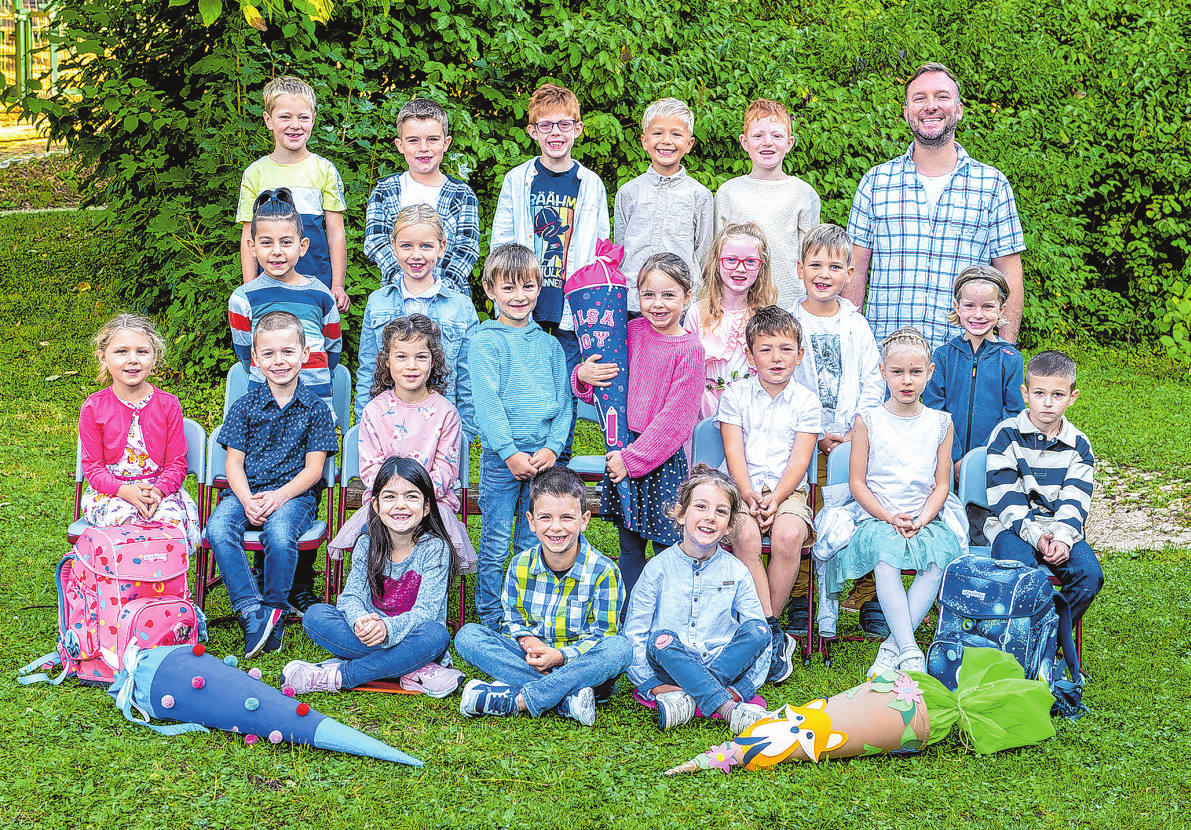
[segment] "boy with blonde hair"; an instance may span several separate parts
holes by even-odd
[[[462,407],[477,423],[464,423],[465,431],[481,435],[479,506],[484,518],[481,527],[475,595],[476,610],[482,625],[496,631],[501,621],[500,588],[501,576],[516,522],[515,551],[531,548],[534,537],[526,523],[530,482],[536,474],[555,465],[563,450],[573,413],[570,374],[562,347],[532,319],[542,284],[540,263],[531,249],[511,242],[494,248],[485,263],[482,286],[494,306],[495,317],[480,323],[471,335],[467,349],[473,406]]]
[[[639,299],[635,287],[641,265],[653,253],[674,253],[686,262],[692,274],[700,274],[714,235],[714,198],[711,191],[687,174],[681,161],[694,145],[694,115],[686,104],[676,98],[665,98],[651,104],[643,114],[641,142],[651,162],[646,171],[621,187],[615,197],[614,223],[615,241],[625,249],[621,268],[628,282],[628,308],[631,313],[640,314]]]
[[[258,277],[259,268],[251,246],[250,228],[254,201],[261,192],[280,187],[290,188],[310,245],[298,264],[298,273],[318,279],[330,289],[340,311],[346,311],[351,305],[345,290],[346,246],[343,215],[346,205],[342,182],[336,168],[330,161],[309,151],[307,145],[314,126],[317,104],[313,88],[295,76],[282,76],[269,82],[263,91],[264,123],[273,134],[274,148],[272,153],[249,165],[242,177],[236,221],[242,223],[241,256],[243,284]]]
[[[557,339],[565,353],[568,376],[582,360],[570,310],[563,293],[566,277],[595,260],[596,239],[611,237],[605,185],[597,174],[572,158],[572,148],[583,129],[578,99],[571,90],[548,82],[534,91],[529,103],[527,132],[540,146],[541,154],[508,172],[503,180],[494,219],[491,240],[492,249],[505,243],[519,243],[534,252],[541,266],[541,284],[532,318]],[[572,417],[561,460],[565,463],[570,456],[575,423]]]
[[[413,98],[398,111],[395,145],[405,158],[408,170],[387,177],[378,182],[368,200],[363,248],[365,253],[380,269],[382,286],[393,284],[399,279],[399,267],[391,242],[394,220],[401,209],[424,203],[434,208],[442,220],[447,240],[446,249],[435,264],[434,277],[464,296],[471,297],[469,279],[479,256],[480,229],[478,199],[467,183],[441,172],[442,159],[452,143],[447,112],[434,101]]]
[[[805,292],[795,269],[804,235],[820,222],[820,197],[806,181],[784,173],[782,162],[794,143],[791,118],[785,106],[778,102],[761,98],[752,102],[745,113],[743,133],[738,137],[742,147],[749,155],[752,167],[747,175],[734,178],[722,184],[715,194],[716,227],[721,229],[729,224],[753,221],[762,227],[770,248],[772,281],[779,291],[778,304],[787,309]]]
[[[226,475],[230,490],[222,497],[207,521],[206,534],[243,633],[245,658],[281,650],[285,615],[299,557],[298,540],[313,524],[323,486],[324,460],[337,452],[338,444],[330,409],[300,381],[300,368],[309,355],[302,321],[287,311],[273,311],[262,316],[252,332],[253,363],[263,369],[266,383],[252,389],[232,403],[216,440],[227,448]],[[245,529],[259,526],[264,553],[263,585],[257,586],[243,548]]]

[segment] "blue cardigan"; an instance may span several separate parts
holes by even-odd
[[[932,359],[936,368],[922,395],[923,403],[928,407],[951,413],[954,425],[953,461],[958,461],[973,448],[985,446],[994,428],[1003,420],[1011,418],[1025,409],[1020,387],[1023,382],[1023,356],[1016,348],[1003,341],[987,341],[974,353],[969,342],[960,334],[935,350]]]

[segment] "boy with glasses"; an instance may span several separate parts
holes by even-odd
[[[596,239],[610,237],[610,225],[605,187],[598,175],[571,157],[572,149],[583,128],[577,96],[570,90],[548,82],[537,89],[530,99],[527,131],[540,147],[542,154],[509,171],[503,180],[493,224],[491,248],[507,243],[518,243],[535,252],[542,269],[541,289],[533,315],[535,321],[561,342],[570,374],[581,361],[579,346],[563,290],[567,275],[595,260]],[[575,423],[573,418],[560,463],[565,464],[570,458]]]

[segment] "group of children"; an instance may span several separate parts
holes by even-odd
[[[1086,607],[1104,579],[1081,534],[1090,501],[1092,457],[1086,440],[1062,415],[1076,393],[1074,363],[1055,351],[1033,358],[1022,385],[1022,355],[994,333],[1009,293],[1004,278],[988,266],[969,268],[955,280],[953,319],[964,332],[934,352],[916,329],[900,330],[878,347],[862,314],[839,294],[852,278],[851,243],[841,227],[818,223],[818,197],[780,163],[792,144],[789,116],[781,105],[761,99],[750,106],[740,139],[754,170],[712,197],[681,168],[693,141],[691,110],[672,98],[649,106],[641,130],[651,169],[617,192],[616,239],[625,244],[630,316],[625,360],[581,356],[563,289],[566,276],[593,259],[596,238],[609,235],[606,194],[599,177],[570,157],[583,125],[574,93],[547,83],[530,98],[528,130],[542,154],[506,174],[481,282],[494,316],[480,323],[465,281],[478,257],[478,210],[471,190],[439,169],[450,142],[445,112],[431,102],[413,101],[398,114],[398,144],[410,168],[379,183],[369,202],[365,248],[383,273],[365,311],[355,395],[365,505],[330,544],[353,553],[349,578],[335,608],[313,601],[296,542],[315,517],[327,457],[337,452],[332,381],[342,342],[338,312],[345,309],[342,193],[333,167],[306,149],[316,105],[310,87],[286,76],[265,88],[266,125],[275,133],[275,153],[247,170],[238,219],[244,221],[245,282],[228,301],[233,343],[250,377],[250,391],[231,405],[220,431],[230,488],[207,520],[207,536],[243,630],[246,656],[281,649],[287,609],[303,612],[303,627],[334,659],[286,664],[283,679],[299,692],[350,688],[384,677],[439,697],[452,693],[464,676],[450,665],[445,596],[454,572],[478,561],[474,599],[479,623],[464,626],[454,640],[459,655],[494,679],[467,683],[460,708],[465,715],[555,712],[590,726],[611,681],[625,671],[663,729],[702,715],[723,717],[736,733],[766,714],[759,686],[790,676],[795,639],[779,624],[807,546],[813,545],[828,595],[872,571],[890,629],[871,671],[923,669],[913,631],[933,602],[943,567],[967,545],[968,523],[949,492],[956,464],[967,450],[988,443],[994,554],[1051,567]],[[95,352],[111,386],[89,398],[79,419],[86,476],[84,516],[100,525],[151,518],[180,525],[197,542],[197,513],[181,486],[185,452],[179,402],[147,382],[163,344],[148,319],[122,314],[99,332]],[[584,483],[567,468],[578,400],[590,401],[621,372],[628,372],[627,447],[608,453],[599,515],[617,525],[620,551],[614,563],[582,536],[591,515]],[[850,499],[816,518],[809,487],[822,473],[813,463],[850,441]],[[480,436],[480,546],[475,552],[456,513],[460,454]],[[690,464],[692,433],[701,418],[713,418],[722,435],[726,471]],[[262,526],[263,562],[253,572],[241,546],[246,526]],[[905,568],[918,574],[907,592],[900,578]]]

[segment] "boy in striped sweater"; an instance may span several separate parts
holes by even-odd
[[[1047,569],[1061,581],[1074,622],[1080,620],[1105,582],[1102,568],[1083,535],[1092,495],[1094,459],[1088,438],[1064,417],[1065,410],[1077,399],[1076,364],[1064,353],[1053,349],[1034,356],[1028,363],[1022,391],[1029,409],[1000,423],[993,431],[988,445],[986,483],[992,516],[986,522],[985,534],[992,540],[993,557]]]

